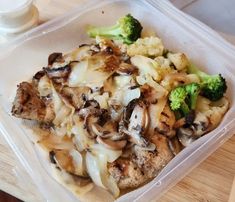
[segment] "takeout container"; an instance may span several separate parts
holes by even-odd
[[[234,72],[235,56],[235,48],[224,40],[212,30],[203,24],[176,9],[169,1],[143,0],[130,1],[126,0],[103,1],[93,0],[87,2],[65,15],[24,34],[13,42],[0,53],[0,130],[22,164],[28,172],[38,189],[43,199],[50,202],[59,201],[77,201],[76,197],[64,187],[59,184],[53,177],[48,158],[48,154],[40,149],[38,145],[32,143],[36,137],[31,129],[25,126],[22,121],[11,116],[10,111],[17,84],[24,80],[28,80],[36,72],[46,65],[48,55],[53,52],[68,52],[79,45],[90,41],[87,36],[84,29],[87,24],[98,25],[105,25],[112,24],[121,16],[130,13],[141,21],[144,28],[155,30],[164,43],[167,48],[174,51],[183,52],[197,65],[209,73],[221,73],[226,79],[228,83],[228,91],[226,96],[229,98],[231,105],[229,110],[220,125],[215,130],[199,139],[179,153],[162,171],[156,178],[149,183],[117,199],[118,202],[141,201],[148,201],[159,198],[162,194],[186,175],[191,170],[206,158],[228,139],[232,136],[235,129],[235,107],[234,103],[235,95],[235,77]],[[80,198],[80,200],[93,201],[111,201],[114,199],[105,191],[97,187],[92,192]]]

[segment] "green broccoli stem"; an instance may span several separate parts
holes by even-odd
[[[98,36],[113,37],[119,37],[117,36],[121,35],[121,29],[119,24],[115,24],[114,26],[106,27],[94,27],[92,26],[88,27],[87,32],[90,37],[95,38],[98,34]]]
[[[188,67],[188,73],[190,73],[195,74],[199,76],[201,80],[203,80],[207,79],[211,77],[211,75],[209,75],[204,72],[203,72],[197,68],[194,64],[190,64]]]
[[[190,110],[188,106],[185,102],[183,102],[180,108],[184,115],[185,117],[190,111]]]
[[[197,94],[191,95],[190,100],[190,108],[193,110],[195,110],[197,102],[197,99],[199,92]]]

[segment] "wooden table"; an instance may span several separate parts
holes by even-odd
[[[235,173],[235,136],[234,136],[229,140],[205,161],[165,194],[160,200],[160,202],[199,202],[197,201],[206,202],[224,202],[228,201],[230,191]],[[0,158],[0,189],[25,201],[40,201],[40,197],[34,184],[17,160],[9,147],[1,135],[0,136],[0,149],[1,153]],[[67,1],[65,0],[36,0],[36,4],[39,9],[41,23],[51,19],[67,11],[77,4],[82,2],[84,0],[71,0]],[[22,186],[22,181],[27,181],[27,187]],[[25,177],[18,176],[17,173],[23,173]]]

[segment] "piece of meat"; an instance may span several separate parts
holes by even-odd
[[[54,118],[54,114],[52,110],[53,110],[50,104],[45,102],[44,101],[44,100],[40,98],[39,93],[35,87],[30,83],[26,82],[23,82],[18,85],[17,93],[15,99],[13,103],[12,111],[12,115],[16,116],[16,117],[25,119],[34,120],[42,122],[49,122],[53,120]]]
[[[148,179],[146,176],[136,164],[129,159],[125,158],[119,158],[119,159],[109,165],[108,171],[118,184],[119,189],[134,188],[139,186],[142,184],[148,180]]]
[[[12,111],[12,115],[13,115],[20,118],[33,120],[42,121],[43,121],[46,114],[46,106],[44,102],[40,99],[38,91],[33,87],[33,85],[27,82],[23,82],[18,85],[17,93],[15,99],[13,103]]]
[[[173,128],[174,125],[176,120],[175,117],[174,113],[170,110],[170,108],[168,104],[166,104],[163,110],[160,115],[159,122],[158,121],[155,130],[159,133],[163,134],[169,137],[171,137],[175,136],[176,133],[174,129]]]
[[[143,148],[135,147],[135,155],[133,155],[133,161],[142,169],[144,173],[149,179],[155,177],[166,165],[174,156],[172,152],[169,147],[168,138],[162,135],[158,134],[154,134],[150,139],[150,141],[156,145],[156,150],[154,151],[148,151],[141,149]]]
[[[155,134],[150,138],[151,142],[155,144],[157,149],[154,151],[147,151],[140,147],[134,147],[134,154],[129,158],[120,158],[111,164],[109,166],[109,172],[118,184],[120,189],[131,188],[135,188],[147,182],[158,174],[174,156],[169,146],[168,138],[160,134]]]

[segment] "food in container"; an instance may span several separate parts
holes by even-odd
[[[215,146],[221,140],[225,140],[228,135],[224,136],[221,134],[227,131],[231,128],[227,117],[229,117],[233,108],[231,104],[231,108],[226,115],[222,124],[227,123],[225,131],[221,131],[220,125],[214,132],[199,139],[187,147],[167,165],[159,175],[149,183],[138,189],[122,196],[117,200],[128,200],[135,199],[137,196],[139,201],[147,194],[149,199],[154,197],[164,190],[166,186],[174,182],[187,171],[199,162],[198,158],[202,159],[214,150]],[[227,55],[222,54],[218,55],[218,53],[208,51],[208,45],[207,49],[200,49],[199,45],[203,47],[205,44],[199,42],[198,38],[190,37],[192,35],[182,31],[179,36],[177,33],[171,34],[173,32],[167,32],[167,29],[181,30],[185,26],[180,26],[176,23],[168,19],[168,17],[160,18],[162,12],[169,14],[166,10],[171,7],[167,3],[163,3],[158,2],[157,4],[161,9],[157,9],[151,17],[159,14],[159,18],[158,24],[150,24],[157,32],[159,37],[163,39],[165,46],[169,49],[175,52],[181,50],[193,61],[199,66],[210,69],[212,62],[214,67],[221,68],[226,66],[229,70],[230,66],[230,61],[231,59],[227,51]],[[37,156],[32,152],[29,154],[23,151],[18,152],[20,159],[28,159],[23,164],[41,172],[29,172],[39,187],[40,192],[48,199],[55,199],[57,197],[71,199],[72,196],[66,192],[47,175],[41,165],[37,162],[27,164],[30,160],[39,158],[45,169],[51,174],[50,169],[48,169],[48,165],[43,156],[41,150],[35,145]],[[4,83],[3,84],[4,78],[2,81],[3,86],[11,84],[22,81],[21,77],[27,79],[38,69],[38,65],[43,66],[45,65],[45,59],[46,55],[56,50],[65,50],[67,51],[72,48],[77,40],[73,37],[69,37],[69,40],[67,40],[66,45],[61,48],[61,42],[57,47],[56,43],[48,47],[48,51],[45,53],[39,51],[37,55],[33,54],[35,58],[34,62],[31,62],[32,60],[25,61],[25,67],[31,69],[23,76],[13,76]],[[147,18],[149,15],[145,18],[139,17],[135,11],[142,8],[142,12],[146,12],[141,5],[146,5],[148,9],[148,13],[152,9],[151,4],[140,2],[131,5],[132,10],[128,7],[129,3],[123,1],[118,2],[118,6],[115,11],[118,11],[120,16],[130,12],[139,19],[146,23],[143,23],[144,27],[150,27],[149,24],[151,20]],[[27,42],[27,46],[30,50],[32,46],[38,46],[36,41],[40,42],[40,46],[43,46],[44,42],[48,45],[48,36],[51,36],[50,40],[58,41],[58,35],[54,34],[67,29],[60,29],[53,32],[53,36],[49,34],[43,36],[46,38],[34,38],[32,45],[30,40]],[[93,22],[86,19],[83,23],[80,19],[79,23],[71,21],[71,25],[70,36],[78,36],[77,30],[78,28],[83,29],[84,24],[95,24],[103,25],[103,23]],[[20,139],[16,136],[9,136],[7,131],[4,132],[5,136],[9,141],[13,145],[22,141],[27,142],[21,130],[17,130],[16,133],[20,135]],[[189,51],[193,44],[186,46],[189,41],[197,42],[196,48],[201,51],[200,54],[207,56],[208,60],[203,61],[203,66],[197,59],[197,52],[193,51]],[[108,16],[107,9],[110,4],[103,4],[106,5],[96,11],[99,13],[93,13],[97,16],[101,15],[102,9]],[[227,72],[220,70],[230,85],[231,81],[232,75]],[[217,58],[222,57],[225,59],[223,60],[218,60],[214,64],[211,59],[211,55],[217,54]],[[6,126],[6,121],[10,118],[1,113],[5,120],[1,120],[1,125]],[[109,18],[109,23],[111,24],[116,20],[116,16],[112,18]],[[44,187],[48,186],[50,184],[53,189],[48,192]],[[2,89],[0,92],[8,97],[9,93]],[[3,106],[9,106],[9,101],[3,100]],[[27,129],[25,132],[28,134],[28,138],[32,138],[31,132]],[[11,61],[3,59],[5,65],[8,66]],[[228,89],[229,101],[233,100],[230,94],[230,86]],[[102,196],[106,196],[103,191],[99,189],[99,192],[95,192],[96,194],[103,193]],[[177,36],[177,40],[168,40],[173,36]],[[80,42],[81,44],[85,38],[82,34]],[[31,146],[27,146],[27,150],[32,151]],[[205,72],[216,73],[218,72],[211,70]],[[14,125],[14,123],[9,121],[8,126]],[[174,9],[174,16],[179,14]],[[43,176],[44,181],[41,181],[39,176]],[[223,67],[223,64],[226,58],[227,63]],[[25,53],[23,51],[20,57],[23,57]],[[15,53],[19,50],[15,49],[12,53]],[[16,141],[10,141],[13,137]],[[15,131],[14,126],[11,131]],[[56,189],[57,194],[53,194]],[[217,43],[221,42],[218,38]],[[26,56],[29,57],[29,51]],[[72,44],[70,40],[74,40]],[[88,196],[86,195],[86,199],[88,200]],[[18,150],[16,147],[14,151]],[[59,193],[58,190],[62,190]],[[23,156],[19,154],[24,154]]]

